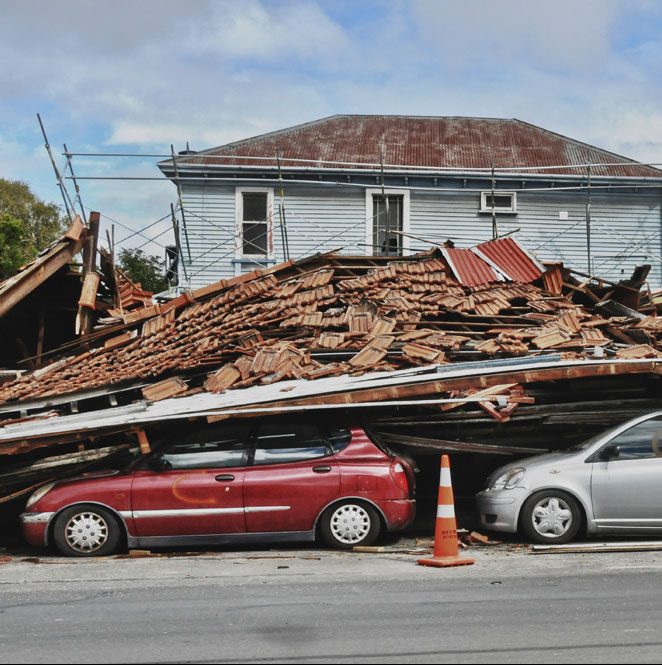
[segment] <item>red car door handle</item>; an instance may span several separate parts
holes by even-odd
[[[219,482],[227,482],[235,480],[235,476],[231,474],[222,474],[215,477],[215,480]]]
[[[311,470],[316,473],[327,473],[331,472],[332,468],[329,466],[316,466]]]

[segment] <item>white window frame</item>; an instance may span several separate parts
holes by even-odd
[[[504,195],[511,196],[512,205],[508,208],[498,207],[495,206],[494,211],[497,214],[517,214],[517,193],[509,191],[495,190],[494,192],[494,196],[502,196]],[[492,196],[493,192],[491,190],[487,191],[481,191],[480,206],[479,212],[490,214],[492,213],[492,207],[487,204],[487,197]]]
[[[402,234],[409,234],[410,230],[410,190],[402,189],[375,188],[373,189],[366,189],[366,226],[365,230],[366,250],[366,255],[370,255],[374,254],[373,241],[373,221],[374,212],[373,197],[376,195],[395,195],[403,197],[403,223]],[[408,235],[403,235],[401,240],[402,256],[410,255],[410,239]]]
[[[235,190],[235,259],[245,259],[258,262],[262,260],[269,260],[274,258],[273,227],[274,197],[274,188],[262,187],[237,187]],[[267,254],[243,254],[243,193],[267,193]]]

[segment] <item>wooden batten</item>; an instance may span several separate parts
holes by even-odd
[[[91,272],[86,274],[84,279],[80,298],[78,303],[81,307],[85,307],[89,309],[94,310],[96,306],[97,294],[101,278],[97,272]]]

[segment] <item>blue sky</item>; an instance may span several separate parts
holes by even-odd
[[[370,113],[515,117],[643,161],[662,162],[662,3],[655,0],[595,0],[543,2],[516,0],[232,0],[116,0],[109,2],[86,0],[4,0],[0,32],[0,177],[24,180],[44,199],[60,202],[35,116],[42,113],[53,148],[85,152],[168,152],[171,145],[201,149],[336,113]],[[136,229],[165,214],[174,198],[173,185],[155,182],[81,182],[84,203],[129,227]],[[76,158],[78,175],[158,175],[153,159],[107,160]],[[158,254],[161,248],[151,243],[144,248]],[[117,238],[126,233],[118,226]]]

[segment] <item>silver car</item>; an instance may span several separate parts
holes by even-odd
[[[531,541],[539,543],[566,543],[578,535],[619,534],[653,534],[662,532],[662,410],[631,420],[565,451],[532,457],[500,468],[489,477],[487,489],[477,495],[477,504],[484,529],[514,533],[519,531]]]

